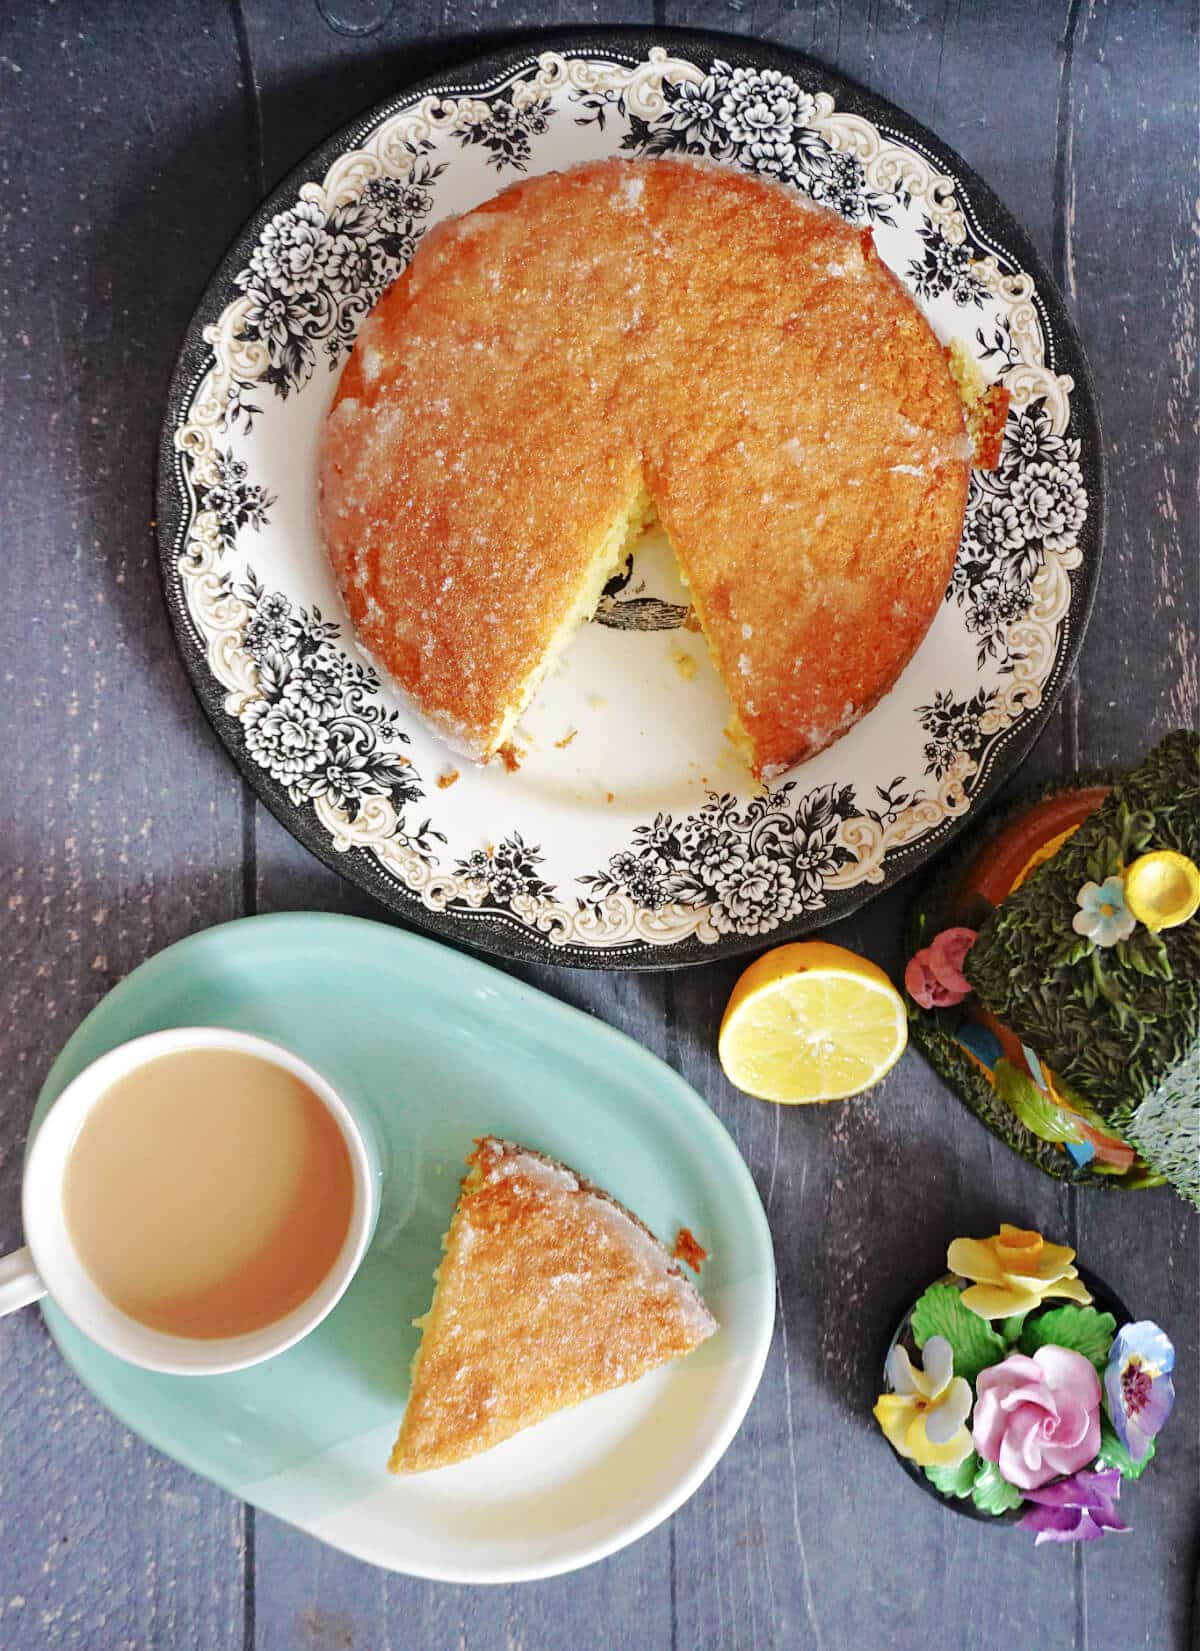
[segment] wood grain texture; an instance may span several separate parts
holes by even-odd
[[[62,1040],[108,985],[173,937],[245,910],[320,907],[383,915],[299,848],[243,791],[191,702],[162,617],[147,528],[150,460],[161,400],[177,340],[210,269],[255,200],[333,128],[410,79],[480,50],[505,31],[558,22],[652,21],[735,30],[799,47],[901,104],[952,143],[1014,208],[1058,273],[1096,371],[1113,474],[1106,574],[1077,678],[1016,783],[1134,756],[1164,727],[1196,719],[1196,488],[1195,15],[1189,4],[963,6],[950,0],[477,4],[462,0],[164,0],[108,9],[68,0],[55,7],[0,6],[0,100],[12,138],[0,155],[0,399],[10,464],[0,503],[0,614],[10,781],[0,876],[7,903],[0,1030],[10,1081],[0,1105],[0,1242],[16,1243],[20,1146],[39,1081]],[[777,1243],[780,1312],[760,1395],[725,1460],[669,1526],[576,1577],[496,1591],[430,1585],[377,1572],[239,1506],[150,1451],[104,1415],[66,1372],[33,1314],[0,1325],[0,1645],[406,1651],[953,1651],[1032,1645],[1043,1651],[1183,1651],[1196,1561],[1200,1362],[1197,1340],[1197,1222],[1171,1194],[1068,1193],[998,1145],[912,1053],[870,1097],[832,1109],[774,1109],[734,1093],[715,1066],[712,1034],[738,966],[717,964],[679,974],[605,975],[526,967],[513,972],[633,1034],[692,1081],[733,1133],[763,1194]],[[1050,1550],[947,1514],[904,1481],[869,1416],[895,1308],[940,1269],[947,1238],[1003,1218],[1068,1235],[1141,1311],[1170,1326],[1180,1351],[1179,1404],[1158,1465],[1126,1498],[1134,1533],[1097,1551]],[[904,889],[830,932],[896,970]]]
[[[1099,390],[1106,435],[1110,493],[1106,565],[1078,675],[1076,708],[1079,765],[1128,762],[1169,728],[1200,722],[1197,673],[1200,620],[1200,514],[1197,510],[1197,255],[1192,225],[1197,181],[1195,126],[1197,42],[1195,9],[1180,4],[1146,12],[1130,3],[1099,6],[1087,2],[1077,9],[1064,106],[1060,280],[1080,328]],[[1085,1623],[1102,1625],[1104,1646],[1174,1645],[1183,1634],[1198,1561],[1197,1491],[1200,1487],[1200,1358],[1197,1353],[1196,1218],[1177,1200],[1158,1195],[1111,1212],[1108,1199],[1079,1198],[1076,1241],[1098,1271],[1115,1280],[1143,1314],[1175,1327],[1183,1356],[1169,1492],[1152,1521],[1137,1517],[1132,1534],[1109,1556],[1089,1555],[1083,1567]],[[1142,1597],[1137,1583],[1155,1568],[1163,1586]],[[1163,64],[1174,62],[1182,72],[1155,86]],[[1177,119],[1187,110],[1191,136],[1183,136]],[[1163,165],[1163,156],[1175,152],[1179,164]]]
[[[162,12],[44,6],[9,9],[0,43],[0,100],[4,132],[0,218],[0,413],[5,433],[5,480],[0,492],[0,632],[4,723],[0,1036],[6,1078],[0,1102],[0,1247],[19,1243],[19,1180],[26,1125],[45,1070],[75,1025],[112,984],[173,938],[240,913],[243,789],[196,712],[164,618],[151,523],[151,457],[176,342],[213,262],[252,196],[242,165],[241,114],[231,27],[219,7],[196,8],[185,35]],[[127,1434],[81,1388],[55,1351],[36,1312],[0,1323],[0,1645],[22,1651],[53,1647],[242,1646],[242,1511],[227,1498]],[[222,134],[203,172],[182,164],[188,149],[214,129]]]
[[[1106,564],[1079,678],[1080,747],[1093,763],[1127,762],[1150,740],[1179,725],[1195,726],[1200,718],[1200,518],[1196,503],[1197,315],[1196,198],[1198,175],[1196,143],[1182,135],[1178,115],[1195,113],[1198,18],[1190,6],[1144,9],[1127,3],[1080,8],[1067,100],[1070,114],[1065,151],[1061,282],[1083,336],[1104,409],[1110,492]],[[1156,83],[1169,53],[1182,67],[1179,85]],[[1163,157],[1178,147],[1178,165],[1163,166]]]

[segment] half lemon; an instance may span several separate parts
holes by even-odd
[[[754,1097],[784,1103],[808,1103],[848,1098],[873,1086],[893,1067],[907,1045],[907,1018],[902,997],[881,968],[845,948],[820,940],[793,943],[772,949],[743,972],[731,994],[719,1031],[718,1054],[724,1073],[735,1086]]]

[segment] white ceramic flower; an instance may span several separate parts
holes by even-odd
[[[1076,899],[1078,909],[1071,924],[1075,932],[1091,940],[1096,946],[1109,947],[1130,937],[1137,921],[1126,905],[1123,880],[1119,875],[1107,877],[1103,885],[1088,881],[1079,889]]]
[[[956,1466],[973,1448],[965,1424],[972,1407],[972,1390],[965,1378],[953,1376],[953,1351],[947,1338],[932,1335],[923,1346],[923,1370],[914,1366],[903,1346],[894,1346],[887,1359],[886,1372],[892,1392],[879,1398],[873,1412],[887,1438],[898,1451],[923,1466]]]

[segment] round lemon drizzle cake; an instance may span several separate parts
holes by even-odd
[[[732,728],[755,774],[769,779],[835,741],[894,684],[940,606],[960,541],[972,447],[945,351],[913,300],[876,253],[872,237],[783,187],[726,169],[675,160],[612,160],[526,180],[433,231],[363,325],[323,430],[319,510],[328,555],[360,642],[451,747],[482,762],[506,745],[517,719],[653,512],[667,532],[734,712]]]

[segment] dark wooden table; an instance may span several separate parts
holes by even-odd
[[[27,1119],[51,1059],[84,1013],[136,964],[179,936],[245,913],[315,906],[380,914],[298,848],[256,803],[206,729],[179,667],[161,604],[151,523],[151,460],[167,379],[180,335],[213,265],[260,196],[312,146],[362,107],[505,30],[573,21],[688,23],[754,34],[801,48],[903,105],[960,150],[1023,219],[1064,289],[1096,372],[1112,472],[1107,565],[1081,664],[1020,780],[1134,759],[1160,731],[1197,718],[1196,8],[1176,0],[965,5],[943,0],[710,0],[706,3],[406,0],[6,0],[0,7],[0,429],[0,681],[3,687],[0,1249],[20,1244],[19,1177]],[[673,1521],[605,1564],[546,1584],[491,1590],[433,1585],[376,1572],[236,1503],[131,1437],[73,1380],[33,1311],[0,1324],[0,1645],[18,1651],[50,1647],[414,1651],[821,1651],[1180,1648],[1188,1643],[1196,1568],[1200,1367],[1196,1217],[1168,1191],[1129,1196],[1064,1191],[996,1144],[913,1053],[864,1101],[826,1109],[775,1109],[733,1093],[714,1062],[715,1027],[737,965],[670,974],[521,973],[631,1033],[683,1071],[733,1131],[763,1193],[778,1246],[780,1318],[758,1399],[719,1469]],[[1066,1238],[1143,1313],[1171,1328],[1179,1350],[1179,1404],[1154,1471],[1126,1497],[1134,1532],[1088,1550],[1051,1548],[947,1514],[899,1474],[870,1418],[882,1337],[897,1304],[938,1269],[949,1236],[990,1231],[1005,1217]],[[837,937],[895,967],[901,892],[839,927]]]

